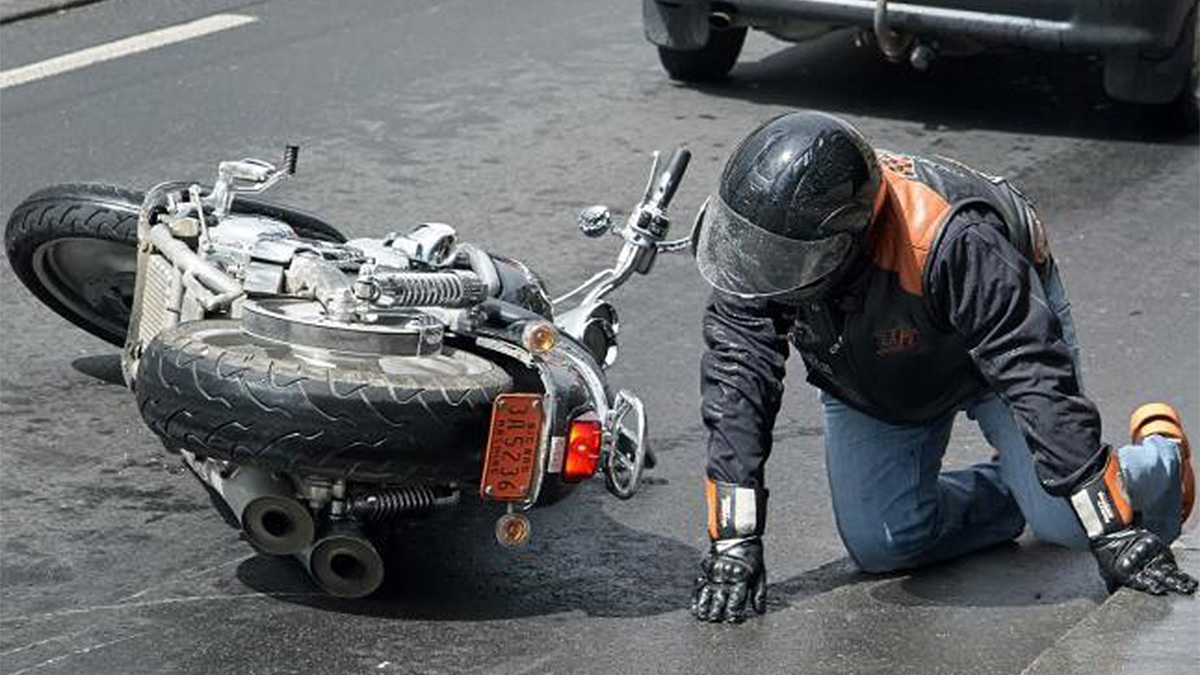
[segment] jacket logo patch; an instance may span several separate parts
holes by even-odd
[[[915,328],[893,328],[875,331],[876,349],[877,356],[890,356],[912,351],[918,347],[920,342],[920,334]]]

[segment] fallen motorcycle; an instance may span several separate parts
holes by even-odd
[[[606,297],[636,274],[649,274],[659,253],[687,249],[688,239],[666,240],[670,224],[666,210],[689,161],[687,150],[676,150],[661,169],[657,152],[645,195],[620,228],[604,206],[584,210],[578,223],[586,236],[618,235],[624,240],[615,265],[552,301],[538,275],[526,265],[460,241],[450,225],[425,222],[408,233],[348,240],[338,230],[310,214],[249,198],[295,173],[298,148],[289,146],[279,167],[257,159],[221,162],[213,186],[167,181],[144,193],[97,185],[62,185],[36,192],[13,211],[5,233],[6,252],[17,277],[46,305],[76,325],[122,348],[122,370],[145,422],[229,508],[251,544],[262,553],[298,557],[320,588],[337,597],[362,597],[379,589],[386,569],[377,539],[402,517],[458,504],[465,493],[502,508],[495,535],[503,545],[524,544],[532,531],[525,511],[563,498],[581,481],[600,473],[609,492],[622,499],[632,497],[653,457],[647,450],[645,406],[632,392],[610,390],[604,371],[617,360],[618,314]]]

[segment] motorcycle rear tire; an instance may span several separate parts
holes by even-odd
[[[514,386],[507,371],[483,357],[446,346],[441,355],[416,357],[315,353],[246,334],[235,319],[188,322],[165,330],[149,343],[140,360],[136,392],[143,419],[168,447],[185,449],[202,456],[291,473],[368,481],[435,482],[478,479],[494,399]]]
[[[124,345],[132,303],[136,268],[137,220],[143,193],[103,184],[65,184],[39,190],[16,207],[8,220],[4,237],[7,257],[18,278],[43,303],[69,321],[100,338],[117,346]],[[271,217],[288,223],[300,237],[333,242],[345,242],[345,236],[313,215],[269,203],[237,198],[233,210],[238,213]]]

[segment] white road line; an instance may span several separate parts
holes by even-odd
[[[57,57],[0,72],[0,89],[16,86],[104,62],[248,24],[258,21],[256,17],[237,14],[219,14],[201,19],[156,30],[70,53]]]

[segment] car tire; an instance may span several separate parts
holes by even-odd
[[[1200,17],[1195,6],[1184,20],[1180,38],[1167,57],[1155,60],[1146,59],[1137,54],[1117,53],[1105,55],[1104,88],[1108,96],[1119,101],[1146,105],[1155,125],[1165,131],[1188,133],[1196,130],[1200,124],[1200,93],[1197,88],[1200,84]]]
[[[707,82],[719,80],[726,77],[735,64],[745,41],[747,29],[743,27],[710,32],[708,42],[698,50],[680,50],[659,46],[658,50],[660,62],[671,79],[686,82]]]
[[[1190,44],[1192,53],[1190,73],[1186,84],[1183,90],[1170,105],[1170,122],[1174,128],[1183,132],[1193,132],[1200,128],[1200,13],[1195,7],[1189,18],[1192,28]]]

